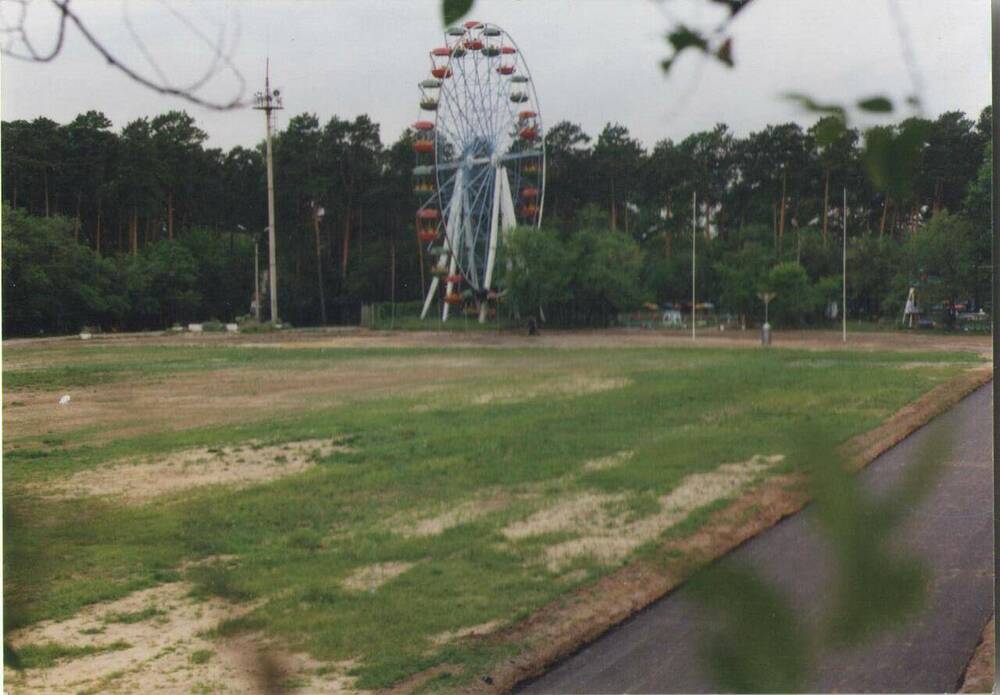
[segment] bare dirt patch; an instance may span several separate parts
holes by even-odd
[[[120,641],[131,645],[124,649],[62,660],[51,667],[28,669],[18,672],[5,668],[5,687],[12,693],[76,693],[213,692],[230,693],[267,692],[269,680],[292,678],[305,683],[305,692],[351,693],[351,680],[340,665],[328,665],[328,672],[321,676],[315,673],[321,664],[302,654],[292,654],[256,636],[246,635],[231,640],[213,641],[205,635],[221,621],[240,616],[253,608],[252,604],[235,605],[215,598],[200,601],[189,596],[192,586],[186,582],[177,582],[139,591],[117,601],[90,606],[67,620],[42,622],[7,636],[14,648],[52,643],[72,647],[98,647]],[[121,616],[142,615],[145,611],[151,617],[133,622],[121,622]]]
[[[254,419],[281,417],[320,406],[333,407],[361,400],[420,392],[429,384],[440,385],[481,375],[492,366],[487,359],[461,358],[465,368],[448,370],[449,360],[438,356],[409,356],[398,359],[347,360],[330,367],[287,368],[270,370],[239,367],[209,371],[179,372],[164,378],[133,378],[102,384],[51,390],[34,389],[4,390],[3,424],[6,444],[19,438],[84,430],[81,441],[99,443],[147,433],[250,421]],[[72,395],[70,404],[61,407],[57,401],[65,393]]]
[[[635,452],[631,450],[620,451],[608,456],[586,461],[582,467],[584,471],[597,471],[611,468],[615,468],[622,465],[633,457]]]
[[[549,398],[556,397],[574,397],[621,388],[632,383],[628,378],[604,378],[577,374],[570,377],[529,384],[523,386],[506,388],[481,393],[472,399],[472,403],[478,405],[518,402],[542,396]]]
[[[783,455],[757,456],[746,461],[722,465],[714,471],[689,475],[674,489],[658,499],[659,510],[652,514],[631,521],[627,512],[615,509],[628,499],[626,495],[586,493],[565,498],[523,520],[507,526],[502,532],[510,541],[548,533],[567,532],[580,533],[579,537],[549,546],[545,550],[545,558],[550,571],[558,572],[575,558],[589,556],[604,564],[619,562],[640,546],[656,538],[668,529],[688,517],[693,511],[719,500],[733,496],[762,473],[782,460]]]
[[[415,562],[393,562],[377,563],[356,570],[342,581],[342,585],[349,590],[358,591],[372,591],[401,575],[413,567]]]
[[[352,450],[331,439],[315,439],[276,445],[261,446],[254,444],[226,447],[189,449],[149,459],[142,463],[132,460],[115,463],[79,472],[65,479],[39,487],[39,493],[62,498],[111,495],[131,504],[141,504],[159,497],[210,485],[225,485],[236,488],[245,487],[301,472],[315,465],[317,461],[336,452],[348,452]]]
[[[441,646],[465,638],[481,637],[493,633],[504,624],[502,620],[494,620],[480,624],[443,632],[433,636],[429,639],[437,646]]]
[[[995,656],[996,650],[995,627],[995,617],[988,622],[983,631],[980,642],[966,668],[961,686],[960,693],[984,693],[995,692]]]
[[[394,520],[394,530],[407,537],[422,537],[439,535],[449,529],[475,521],[489,514],[506,508],[510,503],[509,496],[497,493],[493,495],[483,496],[460,504],[440,514],[412,521]]]

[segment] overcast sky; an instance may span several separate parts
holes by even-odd
[[[891,0],[758,0],[733,23],[735,69],[687,56],[667,78],[658,65],[669,52],[663,37],[675,18],[709,28],[719,16],[702,0],[478,0],[473,17],[501,25],[517,41],[530,67],[546,124],[568,118],[594,136],[608,121],[622,122],[649,147],[666,136],[676,139],[723,121],[742,134],[769,124],[793,120],[809,125],[814,119],[778,96],[787,91],[807,92],[828,101],[850,102],[880,92],[901,100],[914,89],[897,23],[892,20]],[[76,0],[72,5],[108,48],[145,74],[155,75],[139,45],[170,79],[180,82],[200,74],[212,58],[196,34],[175,13],[232,49],[233,64],[246,81],[246,99],[263,83],[265,55],[270,54],[273,85],[280,87],[287,106],[277,122],[281,128],[294,113],[313,112],[322,120],[366,113],[382,126],[382,139],[389,144],[419,115],[417,82],[428,75],[428,50],[442,42],[438,0],[242,0],[168,4],[149,0]],[[2,115],[5,120],[46,116],[62,123],[91,108],[105,112],[118,130],[132,118],[186,108],[208,134],[211,146],[253,145],[262,138],[263,118],[249,109],[215,112],[148,91],[111,68],[70,28],[63,52],[52,64],[36,65],[5,59],[2,64]],[[975,117],[989,101],[989,3],[985,0],[896,0],[913,50],[926,116],[958,108]],[[44,2],[31,4],[28,29],[37,44],[51,39],[55,20]],[[222,102],[232,98],[239,83],[225,71],[198,93]]]

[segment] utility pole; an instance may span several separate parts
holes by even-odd
[[[692,299],[691,316],[691,334],[692,340],[696,340],[696,250],[697,228],[697,195],[695,190],[692,199],[692,242],[691,295]]]
[[[317,264],[317,274],[320,304],[321,314],[321,325],[325,326],[327,323],[327,317],[325,303],[325,296],[322,269],[321,244],[320,237],[320,222],[325,215],[325,208],[319,206],[314,202],[312,202],[312,219],[314,230]]]
[[[266,118],[266,150],[267,172],[268,217],[270,304],[270,318],[272,325],[277,325],[279,321],[278,314],[277,290],[276,253],[273,164],[272,147],[272,111],[284,109],[279,90],[271,90],[269,82],[269,58],[266,65],[265,91],[256,93],[254,110],[264,110]]]
[[[843,190],[843,238],[842,261],[842,273],[843,277],[842,290],[842,342],[847,343],[847,318],[846,295],[846,262],[847,240],[847,197],[846,186]]]

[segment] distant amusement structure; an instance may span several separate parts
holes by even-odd
[[[420,316],[425,318],[440,290],[442,320],[447,320],[452,306],[485,320],[496,308],[497,294],[494,281],[497,252],[511,228],[519,225],[537,227],[541,221],[544,196],[544,135],[537,95],[525,59],[510,36],[499,26],[470,20],[445,32],[445,45],[430,51],[430,75],[420,83],[422,119],[413,124],[417,165],[414,170],[414,190],[421,203],[416,214],[417,235],[430,260],[432,279]]]

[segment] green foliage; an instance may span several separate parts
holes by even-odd
[[[99,257],[72,239],[72,222],[64,218],[37,218],[3,204],[3,227],[4,231],[2,265],[4,282],[3,325],[5,335],[37,335],[41,333],[70,333],[79,331],[84,324],[106,324],[120,319],[127,313],[129,306],[119,274],[113,261]]]
[[[936,215],[910,239],[906,247],[906,253],[911,277],[919,279],[920,298],[921,304],[936,304],[944,301],[953,303],[972,294],[976,278],[976,236],[970,222],[962,216],[942,211]]]
[[[974,119],[949,111],[932,120],[912,119],[862,132],[848,125],[848,112],[888,113],[889,99],[877,95],[846,106],[794,93],[787,97],[821,118],[810,128],[783,122],[738,137],[723,124],[645,149],[621,123],[608,123],[593,139],[577,124],[563,121],[546,130],[545,218],[573,260],[581,251],[626,264],[617,269],[586,263],[563,272],[548,272],[544,283],[568,280],[570,297],[546,306],[547,317],[563,325],[605,323],[613,312],[645,300],[682,302],[690,293],[691,198],[698,194],[698,296],[732,315],[760,316],[748,298],[749,285],[769,270],[743,267],[740,253],[749,243],[760,246],[767,265],[794,260],[804,266],[811,285],[839,272],[842,190],[848,190],[849,269],[861,272],[849,281],[848,314],[873,318],[894,313],[916,275],[901,253],[911,237],[943,209],[973,222],[968,297],[976,308],[990,303],[989,168],[980,170],[990,133],[988,109]],[[205,149],[204,134],[188,114],[174,111],[129,122],[116,134],[103,114],[87,111],[63,126],[46,119],[3,122],[3,198],[23,216],[6,239],[4,325],[8,335],[76,332],[83,324],[106,330],[163,328],[176,321],[229,320],[248,313],[253,293],[253,241],[259,241],[262,271],[267,266],[264,159],[261,148]],[[382,144],[379,126],[364,115],[321,122],[315,114],[295,114],[275,137],[280,318],[300,326],[320,322],[322,298],[328,323],[357,323],[362,303],[420,301],[427,284],[427,262],[413,240],[413,132],[407,131],[391,145]],[[674,36],[684,52],[706,50],[720,60],[733,60],[725,27],[709,35],[690,27]],[[632,251],[619,253],[587,236],[594,229],[618,233],[632,241],[640,258],[637,274]],[[794,318],[797,323],[822,320],[816,306]],[[314,226],[313,211],[319,206],[327,212]]]
[[[757,309],[760,304],[757,294],[767,274],[767,270],[770,260],[770,253],[759,244],[750,243],[737,250],[727,253],[715,266],[715,271],[718,278],[718,290],[717,295],[720,309],[739,315],[747,316],[757,313]]]
[[[500,286],[506,289],[512,301],[526,311],[533,312],[535,307],[543,307],[567,301],[572,297],[571,285],[574,265],[570,250],[553,230],[519,227],[511,232],[508,242],[498,260],[498,266],[506,269],[499,278]]]
[[[775,293],[775,297],[770,306],[770,318],[778,326],[798,325],[804,322],[809,314],[816,309],[817,305],[806,270],[799,264],[794,262],[783,262],[773,267],[761,283],[761,290]]]
[[[638,282],[642,265],[641,249],[635,241],[623,234],[596,229],[582,229],[571,239],[571,247],[574,264],[574,299],[584,305],[592,316],[597,312],[607,315],[633,308],[642,301],[642,289]]]

